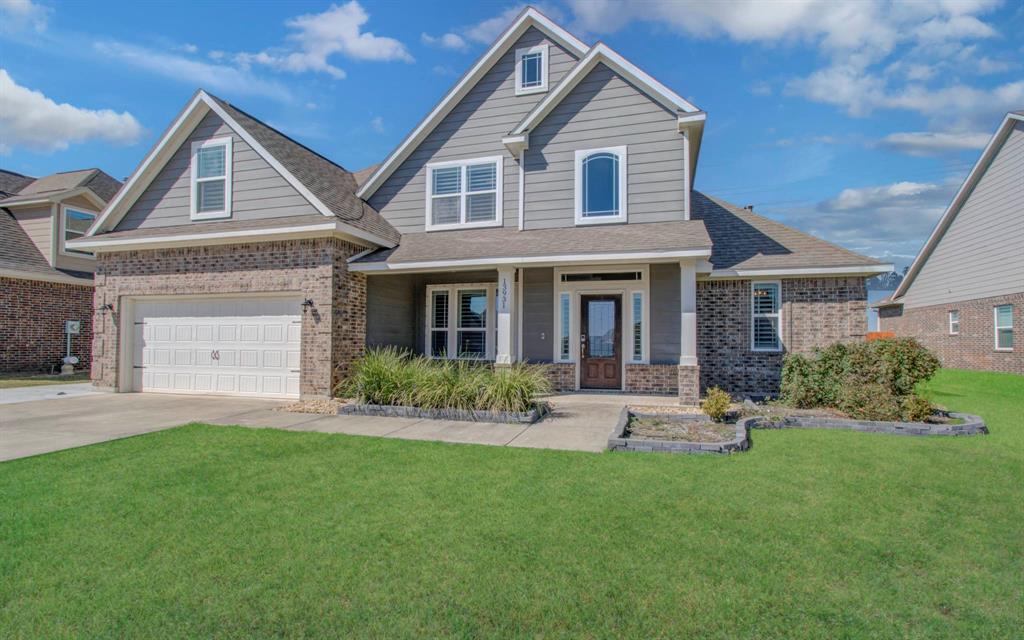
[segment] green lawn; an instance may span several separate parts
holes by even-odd
[[[64,384],[88,382],[90,379],[89,371],[86,371],[65,376],[32,374],[6,374],[0,375],[0,390],[12,388],[59,384]]]
[[[944,371],[926,389],[931,397],[953,409],[982,414],[992,435],[966,438],[917,438],[849,432],[791,430],[754,432],[753,450],[729,457],[564,453],[194,425],[125,440],[0,464],[0,629],[9,637],[435,637],[998,638],[1018,637],[1024,620],[1024,377]]]

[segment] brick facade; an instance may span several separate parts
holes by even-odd
[[[712,386],[718,386],[734,395],[774,393],[779,389],[782,362],[786,352],[808,353],[816,347],[839,341],[862,340],[867,330],[866,303],[867,295],[864,277],[842,278],[798,278],[782,280],[782,307],[781,328],[783,351],[779,353],[754,352],[751,348],[751,280],[733,280],[697,281],[697,345],[700,368],[700,386],[702,393]]]
[[[76,369],[89,368],[92,339],[93,287],[22,279],[0,278],[0,372],[37,372],[48,373],[59,368],[66,353],[65,320],[78,320],[82,322],[80,334],[72,336],[72,354],[81,360]]]
[[[632,393],[660,395],[674,395],[678,393],[678,374],[676,365],[662,364],[626,364],[625,369],[625,391]]]
[[[901,310],[898,306],[879,309],[880,330],[893,332],[898,336],[913,337],[935,353],[945,367],[1006,372],[1024,375],[1024,292],[1009,295]],[[994,306],[1013,304],[1014,351],[995,351]],[[960,312],[960,332],[956,335],[949,334],[949,313],[952,309]]]
[[[576,390],[576,365],[573,363],[553,363],[544,365],[548,371],[548,376],[552,386],[552,391],[557,393],[572,392]]]
[[[153,295],[181,295],[186,296],[249,293],[296,293],[313,302],[313,307],[303,310],[300,387],[301,396],[328,396],[352,360],[363,352],[365,341],[366,276],[348,271],[346,259],[363,248],[331,237],[290,241],[164,249],[98,254],[97,264],[92,376],[95,386],[117,389],[120,348],[120,311],[125,297]],[[113,312],[98,310],[103,304],[113,304]]]
[[[701,367],[692,365],[680,365],[676,367],[677,373],[679,402],[683,405],[697,406],[700,402],[701,390]]]

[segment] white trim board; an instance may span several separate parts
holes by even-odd
[[[339,222],[326,222],[322,224],[244,230],[213,232],[202,232],[199,226],[196,233],[164,236],[153,236],[137,238],[105,239],[102,235],[89,238],[81,238],[71,242],[72,246],[99,252],[110,252],[149,248],[159,248],[242,243],[250,240],[263,241],[316,237],[333,234],[344,237],[348,234],[339,228]]]
[[[513,22],[432,110],[387,158],[357,192],[358,197],[368,200],[383,183],[408,157],[465,96],[497,61],[531,26],[536,28],[578,57],[584,56],[591,48],[533,7],[526,7]]]
[[[41,273],[11,269],[0,269],[0,277],[6,278],[65,284],[93,287],[94,283],[93,278],[78,278],[70,275]]]
[[[764,269],[731,269],[713,270],[708,274],[709,278],[717,279],[728,278],[741,278],[781,276],[799,277],[804,276],[828,276],[832,277],[845,276],[865,276],[883,273],[890,273],[893,269],[893,265],[889,264],[881,265],[824,267],[790,268]]]
[[[1007,114],[959,189],[948,207],[933,229],[926,242],[892,296],[893,302],[904,296],[923,266],[935,249],[974,189],[1018,122],[1024,122],[1024,115],[1012,112]]]
[[[681,258],[710,258],[710,249],[693,249],[691,250],[675,250],[656,252],[628,252],[616,253],[602,252],[587,254],[548,255],[538,256],[517,256],[452,260],[422,261],[395,263],[358,263],[349,261],[349,270],[359,272],[387,272],[428,271],[442,269],[493,267],[501,265],[515,265],[550,266],[574,264],[584,264],[597,266],[640,261],[674,262]]]

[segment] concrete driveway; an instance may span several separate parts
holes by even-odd
[[[230,423],[231,416],[274,407],[282,402],[259,399],[155,394],[133,394],[89,393],[84,395],[52,397],[46,399],[0,405],[0,461],[24,457],[151,432],[195,421]]]

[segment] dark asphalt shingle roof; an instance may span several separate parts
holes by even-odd
[[[92,168],[86,169],[55,173],[41,178],[31,179],[24,183],[16,191],[7,191],[0,183],[0,190],[12,194],[0,200],[0,206],[11,205],[22,202],[52,197],[82,187],[88,188],[105,202],[109,201],[121,186],[120,182],[99,169]],[[4,179],[4,174],[10,175],[9,172],[0,171],[0,180]]]
[[[6,211],[0,211],[0,269],[6,269],[44,275],[62,275],[76,277],[91,281],[93,277],[91,273],[77,271],[54,269],[48,262],[12,215]]]
[[[386,262],[391,264],[443,260],[465,260],[510,257],[522,257],[650,251],[697,250],[711,248],[711,242],[701,221],[675,221],[642,224],[603,225],[520,231],[514,228],[491,228],[408,234],[402,236],[399,246],[392,249],[381,249],[361,258],[358,263],[375,263]]]
[[[251,135],[285,168],[341,220],[357,228],[394,241],[398,241],[399,233],[379,213],[355,195],[358,185],[354,174],[295,141],[227,102],[211,95],[214,100]]]
[[[853,252],[722,200],[692,191],[691,214],[693,219],[703,221],[713,244],[711,261],[715,269],[758,269],[869,266],[882,265],[879,261]]]
[[[16,173],[11,171],[0,169],[0,197],[16,194],[23,188],[35,180],[35,178]]]

